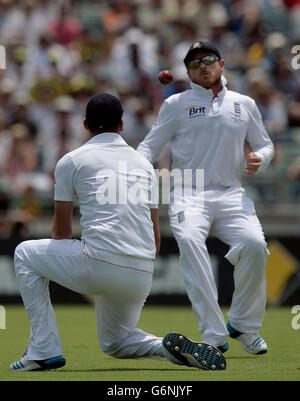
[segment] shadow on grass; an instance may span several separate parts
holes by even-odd
[[[70,373],[89,372],[115,372],[138,371],[153,371],[166,372],[164,371],[173,372],[178,372],[182,371],[186,372],[187,370],[200,371],[208,372],[213,370],[199,369],[191,367],[173,368],[140,368],[136,367],[138,368],[109,368],[87,369],[69,369],[55,370],[55,372],[66,373],[66,372]],[[259,357],[261,357],[261,355],[248,355],[250,356],[244,355],[246,356],[230,356],[226,357],[226,360],[244,359],[248,359],[248,360]]]
[[[244,355],[246,356],[225,356],[226,360],[235,359],[249,359],[249,360],[254,358],[255,359],[260,358],[258,359],[262,358],[263,360],[263,356],[261,355],[248,355],[250,356]]]
[[[54,372],[64,373],[69,372],[67,373],[88,372],[116,372],[137,371],[176,371],[174,372],[182,371],[186,371],[186,368],[173,369],[171,368],[160,368],[162,369],[154,368],[106,368],[108,369],[102,368],[104,369],[98,368],[100,369],[71,369],[57,370]],[[202,369],[199,369],[195,368],[192,370],[196,370],[198,371]]]

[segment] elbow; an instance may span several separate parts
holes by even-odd
[[[52,233],[52,239],[58,240],[67,239],[72,239],[72,233],[62,233],[56,234],[58,233]]]
[[[52,235],[52,239],[59,240],[68,239],[72,239],[72,234],[64,234],[60,235],[54,234],[56,235]]]
[[[275,155],[275,147],[272,141],[271,146],[271,159],[272,161]]]
[[[156,249],[156,253],[155,256],[156,254],[156,258],[159,254],[161,246],[161,241],[160,234],[155,240]]]
[[[52,239],[58,240],[67,239],[72,239],[72,231],[70,230],[59,231],[54,229],[52,231]]]

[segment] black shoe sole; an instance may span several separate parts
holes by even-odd
[[[257,353],[253,355],[262,355],[267,353],[267,350],[264,350],[260,351]]]
[[[177,359],[185,365],[191,367],[195,367],[200,369],[211,370],[224,370],[226,367],[226,361],[223,355],[218,348],[208,344],[204,343],[197,343],[190,340],[181,334],[177,333],[168,333],[163,339],[163,345],[169,353],[173,355]]]
[[[57,369],[64,366],[66,364],[66,360],[63,358],[52,358],[54,359],[44,362],[46,361],[34,361],[37,363],[41,366],[40,369],[36,369],[41,371],[48,370]]]

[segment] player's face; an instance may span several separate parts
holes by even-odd
[[[224,60],[221,59],[216,61],[211,64],[207,65],[201,62],[197,69],[188,68],[187,73],[191,81],[208,89],[212,87],[216,83],[220,80],[222,73],[224,69]],[[214,53],[207,52],[201,51],[203,52],[196,52],[189,61],[190,62],[194,60],[198,60],[206,56],[211,56],[215,57]]]

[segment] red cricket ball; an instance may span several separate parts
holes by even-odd
[[[173,80],[173,75],[171,71],[168,70],[164,70],[160,72],[158,76],[159,81],[163,84],[166,85],[172,82]]]

